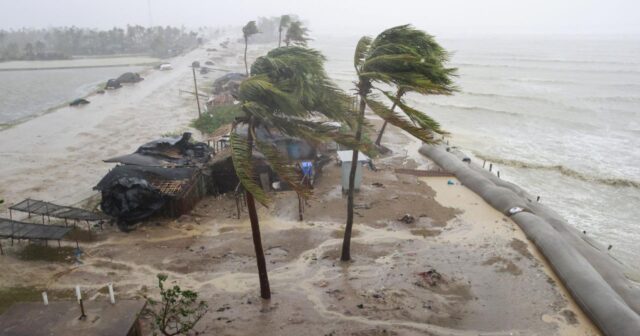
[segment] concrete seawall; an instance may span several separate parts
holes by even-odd
[[[477,165],[462,162],[462,153],[447,152],[446,147],[425,145],[420,148],[419,152],[428,157],[444,169],[454,173],[461,182],[476,193],[497,210],[507,215],[512,207],[519,207],[525,210],[510,217],[514,220],[548,260],[575,300],[596,325],[607,335],[634,336],[640,335],[640,286],[627,278],[621,268],[606,252],[605,248],[590,240],[569,224],[554,211],[547,207],[536,202],[535,198],[516,185],[500,179]]]

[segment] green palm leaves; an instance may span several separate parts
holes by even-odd
[[[257,59],[251,68],[251,76],[240,84],[238,96],[239,103],[238,107],[244,115],[237,119],[231,141],[232,155],[236,172],[243,186],[261,203],[266,205],[270,202],[268,196],[258,185],[254,168],[253,150],[257,150],[275,173],[303,197],[309,197],[309,191],[300,183],[298,175],[289,161],[273,144],[269,139],[271,132],[276,132],[278,136],[292,137],[306,140],[312,143],[320,143],[334,138],[338,141],[355,143],[349,137],[339,133],[336,127],[320,120],[334,120],[354,125],[353,116],[350,112],[349,98],[329,80],[323,66],[325,59],[318,51],[300,47],[283,47],[271,51],[266,55]]]
[[[433,37],[408,25],[404,25],[387,29],[374,39],[363,37],[358,41],[354,54],[354,64],[358,77],[356,87],[360,100],[355,137],[357,143],[361,143],[366,105],[385,122],[376,142],[378,145],[386,124],[390,123],[404,130],[416,138],[428,143],[436,142],[434,135],[444,133],[437,122],[425,114],[411,107],[402,100],[402,96],[408,92],[415,92],[423,94],[449,94],[455,90],[451,77],[455,74],[456,69],[443,66],[449,56],[447,52],[435,42]],[[358,147],[355,147],[352,159],[347,200],[347,218],[342,248],[341,261],[350,261],[350,242],[353,223],[354,193],[354,184],[358,159]],[[379,100],[380,96],[371,94],[373,89],[377,90],[393,104],[389,107]],[[395,90],[394,95],[374,85],[382,84]],[[400,108],[402,114],[394,112],[396,106]]]
[[[306,46],[310,38],[308,38],[308,29],[303,26],[302,22],[298,21],[290,22],[285,38],[285,42],[286,46],[293,45],[302,46]]]
[[[421,128],[431,133],[443,133],[438,123],[423,113],[406,105],[401,99],[407,92],[414,92],[422,94],[450,94],[457,90],[452,79],[458,69],[445,67],[445,63],[449,61],[449,53],[437,43],[433,37],[408,25],[402,25],[385,30],[373,40],[366,38],[362,38],[356,49],[354,63],[361,80],[371,83],[383,83],[392,86],[395,90],[395,97],[386,92],[382,92],[392,103],[392,108],[387,108],[376,99],[369,99],[376,107],[374,111],[383,111],[382,118],[387,122],[404,129],[396,118],[387,120],[385,116],[399,117],[393,112],[396,106],[400,108],[415,127]],[[426,142],[432,142],[434,138],[430,136],[417,136],[414,131],[413,135]],[[384,126],[375,144],[380,144],[381,135],[384,130]]]

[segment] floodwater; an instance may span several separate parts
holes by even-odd
[[[148,64],[158,60],[152,58],[144,57],[116,57],[118,58],[101,59],[91,58],[72,60],[21,62],[10,62],[0,63],[0,126],[6,126],[46,112],[52,108],[93,92],[110,78],[116,78],[124,72],[136,72],[144,69],[143,64]]]
[[[640,280],[640,230],[637,220],[640,216],[640,95],[640,41],[623,39],[494,37],[490,38],[444,38],[439,40],[444,47],[454,52],[451,65],[459,68],[459,76],[456,81],[461,91],[452,96],[408,96],[406,100],[434,117],[452,134],[451,143],[462,148],[477,160],[491,162],[502,177],[523,187],[564,216],[570,223],[605,245],[612,244],[611,255],[625,264],[633,279]],[[328,71],[343,89],[352,90],[355,73],[353,69],[353,50],[358,37],[339,38],[335,37],[319,37],[312,46],[323,51],[328,58]]]

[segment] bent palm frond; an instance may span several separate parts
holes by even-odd
[[[429,143],[434,141],[432,133],[427,129],[413,125],[410,121],[388,108],[385,104],[370,97],[366,97],[365,100],[370,109],[384,120],[393,125],[402,129],[417,138],[425,142]]]
[[[231,133],[230,139],[232,159],[236,175],[247,192],[251,193],[258,202],[266,206],[269,204],[269,198],[260,186],[256,182],[256,178],[253,163],[252,150],[247,139],[237,134],[235,131]]]

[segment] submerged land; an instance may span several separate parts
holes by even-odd
[[[189,214],[176,219],[153,218],[129,234],[108,225],[80,243],[84,252],[78,265],[69,254],[50,261],[24,257],[25,242],[2,242],[8,255],[0,257],[1,299],[8,300],[10,291],[25,293],[10,300],[39,299],[39,291],[46,290],[62,298],[71,298],[74,285],[81,285],[90,300],[107,300],[105,285],[113,282],[118,298],[137,298],[156,294],[156,273],[169,274],[169,281],[196,290],[211,308],[197,329],[213,335],[595,335],[600,333],[571,298],[543,257],[512,220],[498,212],[454,178],[420,177],[394,172],[398,168],[435,168],[435,164],[417,153],[419,144],[392,127],[385,138],[392,153],[375,160],[377,171],[365,170],[361,191],[356,195],[356,212],[351,263],[338,261],[347,205],[340,189],[340,169],[334,161],[325,167],[306,209],[303,222],[297,220],[297,198],[293,192],[276,193],[273,206],[260,209],[261,228],[273,294],[271,301],[261,300],[247,212],[236,218],[236,201],[229,196],[207,197]],[[208,52],[203,48],[173,59],[173,72],[148,72],[145,82],[100,96],[91,96],[91,104],[77,109],[67,107],[0,132],[0,151],[4,159],[0,169],[0,193],[5,200],[4,206],[28,197],[90,207],[94,196],[93,187],[111,166],[100,160],[132,151],[139,145],[166,133],[184,130],[197,113],[192,96],[178,93],[192,84],[190,64],[194,60],[212,59],[218,66],[236,70],[243,69],[240,46],[232,45],[229,50]],[[398,220],[408,213],[416,219],[410,224]],[[251,57],[265,53],[255,47]],[[376,128],[380,120],[370,119]],[[66,240],[65,248],[75,244]]]

